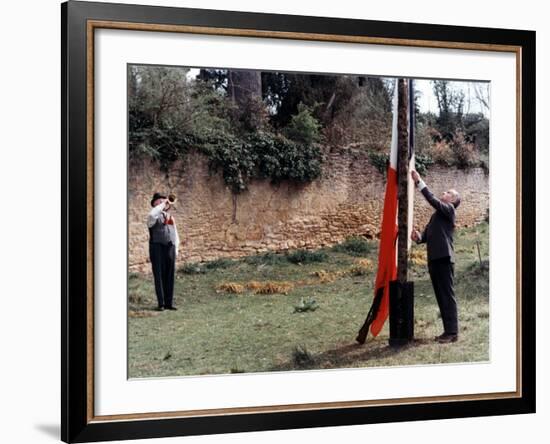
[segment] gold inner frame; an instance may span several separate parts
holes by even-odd
[[[522,79],[521,75],[522,59],[522,46],[475,43],[371,37],[241,29],[139,23],[93,20],[87,20],[87,27],[87,225],[87,423],[95,422],[212,416],[330,409],[396,405],[519,398],[522,394],[522,322],[521,263],[522,251],[521,232],[522,222],[521,205],[522,201],[521,186],[522,112],[521,101]],[[471,50],[514,53],[516,57],[516,391],[495,393],[401,398],[382,400],[351,401],[230,408],[139,413],[95,416],[94,411],[94,215],[94,31],[98,28],[141,31],[169,32],[229,36],[353,43],[415,47]]]

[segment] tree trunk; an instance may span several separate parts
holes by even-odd
[[[228,73],[228,92],[235,106],[235,117],[245,131],[257,131],[265,124],[266,116],[265,108],[262,101],[262,94],[261,73],[258,71],[248,71],[230,70]]]
[[[260,71],[238,70],[230,70],[228,73],[228,79],[229,95],[236,104],[238,106],[246,106],[250,100],[261,100],[261,75]]]

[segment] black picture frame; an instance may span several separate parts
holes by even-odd
[[[84,442],[299,428],[498,415],[535,413],[535,31],[530,31],[405,23],[177,8],[69,1],[61,5],[62,102],[62,162],[61,166],[62,200],[62,312],[61,439],[66,442]],[[520,162],[518,196],[521,209],[519,222],[520,255],[519,259],[521,304],[518,335],[520,339],[520,376],[521,394],[496,399],[450,400],[438,402],[390,403],[381,405],[261,412],[162,418],[157,417],[121,420],[99,420],[93,417],[93,401],[90,397],[90,376],[94,370],[89,358],[91,339],[93,335],[93,311],[89,310],[92,290],[90,239],[93,235],[93,197],[89,197],[94,178],[90,178],[90,113],[87,84],[90,74],[90,53],[87,44],[90,32],[89,21],[97,21],[231,29],[235,30],[333,36],[364,37],[387,42],[432,42],[434,46],[454,47],[455,43],[481,45],[506,45],[518,48],[520,91],[518,154]]]

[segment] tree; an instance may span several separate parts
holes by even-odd
[[[262,80],[260,71],[244,70],[229,70],[227,73],[227,89],[228,95],[233,102],[236,121],[238,121],[244,131],[248,132],[260,129],[264,126],[267,114],[262,99]]]
[[[129,149],[130,155],[148,154],[161,160],[164,166],[180,157],[183,152],[200,140],[207,140],[229,132],[230,123],[227,119],[228,108],[224,93],[203,82],[197,82],[187,78],[188,69],[152,66],[131,66],[128,74],[129,96]]]
[[[484,83],[476,82],[472,85],[474,85],[474,91],[476,98],[478,101],[483,114],[487,114],[490,111],[489,100],[490,85],[488,82]]]
[[[463,127],[462,120],[465,96],[462,89],[456,89],[452,88],[449,81],[445,80],[433,80],[433,90],[438,104],[439,114],[437,121],[438,129],[446,140],[452,139],[452,134],[456,131],[457,127]]]
[[[140,66],[131,66],[128,73],[129,97],[129,150],[131,155],[142,152],[168,160],[177,158],[181,143],[180,137],[174,133],[179,133],[192,125],[192,110],[190,106],[191,91],[187,83],[186,76],[188,70],[179,68]]]
[[[282,128],[289,123],[293,115],[298,114],[298,107],[300,103],[311,108],[317,120],[326,126],[351,98],[358,87],[356,78],[348,76],[270,72],[262,72],[263,95],[270,109],[270,119],[275,128]]]

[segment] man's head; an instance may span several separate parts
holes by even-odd
[[[153,196],[151,202],[151,206],[154,207],[158,205],[165,199],[166,199],[166,196],[160,193],[156,192]]]
[[[459,193],[454,189],[450,189],[448,190],[443,192],[441,196],[441,201],[448,203],[451,203],[456,209],[459,205],[461,200],[460,197]]]

